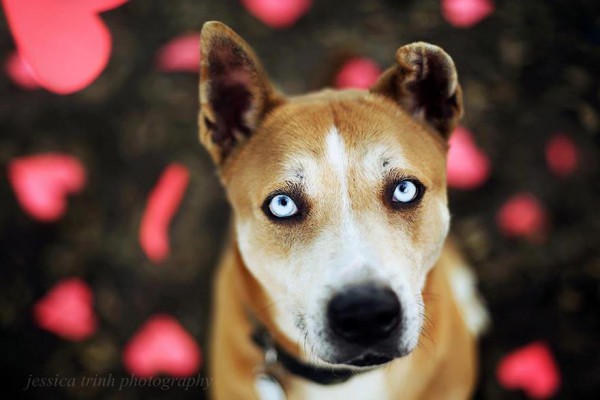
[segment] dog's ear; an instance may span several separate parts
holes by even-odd
[[[462,116],[462,94],[453,60],[445,51],[436,46],[421,42],[417,42],[399,48],[396,54],[396,64],[385,71],[372,88],[371,92],[383,95],[395,101],[405,110],[415,118],[428,124],[447,139]]]
[[[200,140],[207,149],[217,165],[221,165],[236,146],[248,138],[268,112],[283,101],[281,96],[273,89],[264,70],[253,51],[245,41],[224,24],[217,22],[206,22],[203,27],[201,33],[200,110],[199,116]]]

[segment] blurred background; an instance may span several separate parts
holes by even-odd
[[[378,0],[283,1],[274,12],[267,1],[207,0],[129,1],[99,15],[114,42],[105,69],[67,95],[14,59],[16,44],[11,32],[19,22],[15,10],[9,27],[5,12],[0,17],[0,57],[5,67],[0,76],[0,345],[3,389],[10,398],[66,398],[70,399],[205,398],[201,385],[190,388],[119,387],[119,380],[132,374],[211,376],[205,369],[212,275],[224,241],[230,212],[210,161],[197,141],[198,75],[194,72],[198,33],[204,21],[219,20],[231,26],[255,48],[276,84],[288,95],[329,86],[362,86],[370,75],[392,64],[397,47],[420,39],[442,46],[455,60],[464,91],[465,116],[455,149],[464,147],[459,159],[473,158],[471,165],[454,165],[460,175],[449,190],[454,234],[474,268],[494,323],[481,343],[481,367],[476,399],[515,399],[532,397],[532,392],[507,388],[497,376],[498,366],[511,356],[537,370],[557,367],[560,388],[548,388],[542,398],[586,399],[600,396],[600,211],[600,4],[595,0],[496,1]],[[156,360],[143,352],[162,351],[172,345],[193,355],[181,360]],[[77,385],[46,384],[24,390],[32,377],[77,377]],[[80,385],[80,378],[113,376],[117,384]],[[517,352],[539,342],[550,360]],[[31,43],[19,42],[20,57],[32,57]],[[60,200],[69,191],[65,208],[47,203]],[[164,349],[152,335],[168,335]],[[168,230],[169,252],[159,231]],[[49,8],[45,18],[58,18]]]

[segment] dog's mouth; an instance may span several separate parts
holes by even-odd
[[[368,352],[346,362],[346,364],[357,367],[366,367],[377,366],[391,361],[394,359],[391,356],[377,353]]]

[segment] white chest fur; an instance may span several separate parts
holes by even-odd
[[[389,388],[386,382],[388,372],[386,368],[380,368],[373,371],[364,373],[356,376],[344,383],[333,385],[321,385],[299,379],[295,379],[290,386],[289,395],[290,400],[312,399],[317,400],[323,399],[332,400],[386,400],[390,398]]]

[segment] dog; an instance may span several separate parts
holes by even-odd
[[[284,97],[270,82],[255,53],[243,39],[221,22],[206,22],[201,31],[199,137],[215,164],[233,211],[231,235],[216,276],[210,352],[210,374],[214,378],[212,396],[216,399],[466,399],[472,395],[476,378],[476,340],[488,318],[474,285],[474,278],[454,245],[447,239],[450,222],[445,172],[449,136],[463,114],[461,90],[453,61],[440,47],[420,42],[398,48],[394,63],[369,90],[326,90],[293,97]]]

